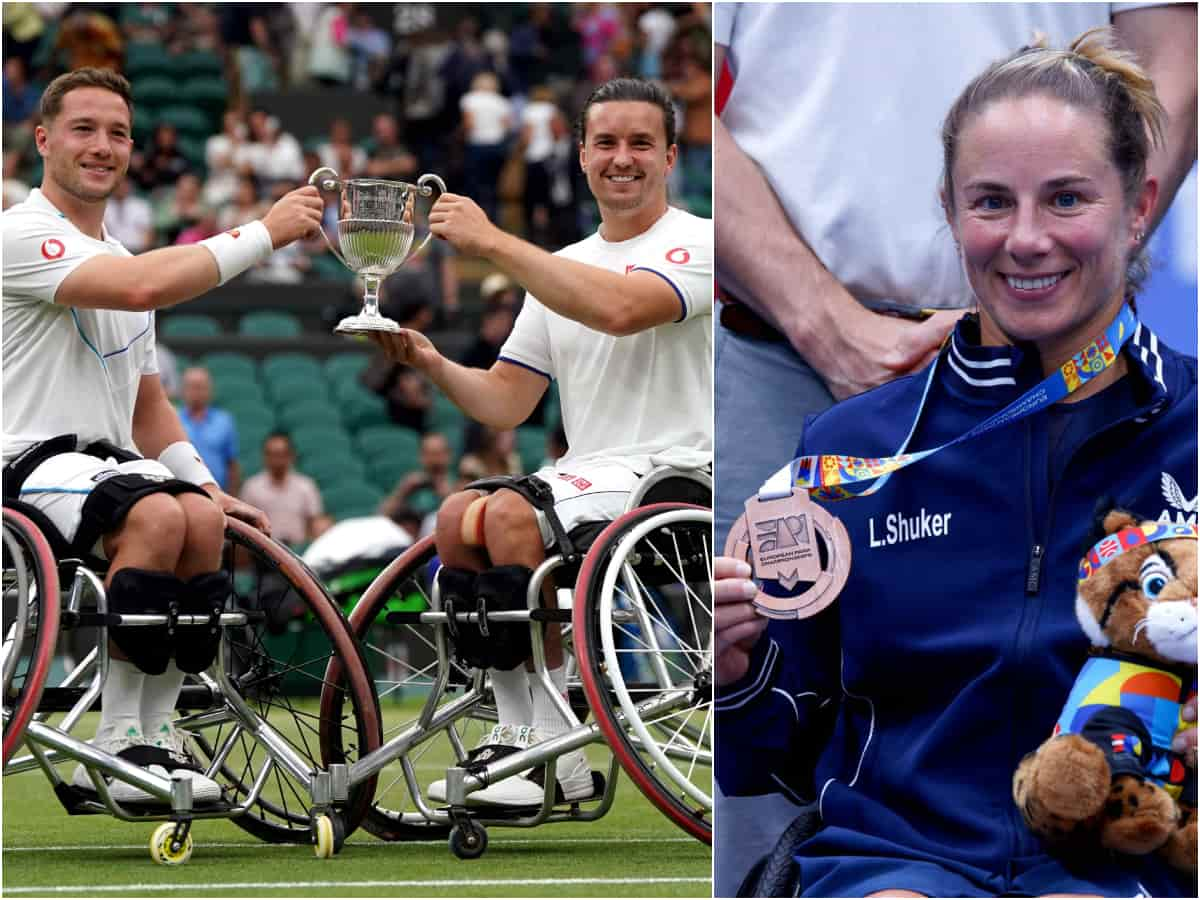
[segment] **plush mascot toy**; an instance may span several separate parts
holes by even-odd
[[[1030,828],[1048,842],[1078,851],[1098,845],[1128,855],[1161,852],[1172,867],[1195,874],[1197,865],[1196,780],[1194,762],[1171,750],[1173,735],[1184,726],[1180,708],[1196,691],[1197,653],[1197,527],[1145,521],[1116,508],[1103,516],[1103,536],[1082,560],[1078,575],[1076,613],[1093,647],[1050,738],[1022,760],[1014,778],[1014,798]]]

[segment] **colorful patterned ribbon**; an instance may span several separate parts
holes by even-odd
[[[1175,524],[1159,522],[1154,522],[1125,528],[1106,536],[1095,544],[1081,560],[1078,576],[1078,582],[1084,581],[1109,562],[1135,547],[1168,539],[1183,538],[1198,539],[1198,527],[1194,524]]]

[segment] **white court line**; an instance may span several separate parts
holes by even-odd
[[[591,838],[523,839],[504,839],[496,845],[532,845],[638,843],[698,843],[691,837],[643,837],[639,838],[615,837],[609,839]],[[117,845],[76,845],[3,847],[3,852],[60,852],[134,850],[144,849],[148,846],[144,843]],[[312,846],[308,843],[268,843],[251,841],[243,842],[205,842],[197,842],[197,848],[238,848],[251,847],[263,849],[274,848],[291,848],[299,846]],[[398,842],[371,841],[367,842],[347,841],[345,846],[357,849],[386,848],[399,844],[408,845],[432,845],[443,846],[447,843],[444,839],[410,840]]]
[[[593,885],[709,883],[711,879],[706,877],[643,877],[639,878],[564,878],[526,879],[461,879],[326,881],[203,883],[186,884],[164,883],[148,883],[117,885],[90,885],[27,887],[4,887],[5,894],[53,893],[58,894],[128,893],[135,891],[180,891],[189,893],[249,889],[261,890],[267,889],[399,887],[495,887],[518,886]]]

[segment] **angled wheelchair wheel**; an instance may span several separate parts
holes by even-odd
[[[48,542],[36,525],[22,513],[5,508],[3,512],[3,598],[2,611],[3,730],[2,757],[5,765],[20,744],[25,729],[37,709],[51,665],[58,636],[60,600],[57,566]]]
[[[416,613],[430,609],[435,549],[432,537],[425,537],[392,561],[367,588],[350,615],[351,626],[363,649],[379,698],[385,743],[401,735],[417,735],[406,753],[391,762],[380,772],[375,795],[361,827],[383,840],[396,841],[445,838],[450,832],[449,826],[428,821],[415,805],[405,768],[406,762],[421,788],[440,778],[490,727],[487,708],[472,702],[471,694],[478,690],[476,674],[449,656],[443,627],[416,622]],[[321,736],[327,760],[336,761],[343,757],[343,731],[324,728]],[[322,723],[336,723],[341,697],[327,688],[322,704]],[[427,728],[420,725],[422,712],[441,717],[453,703],[463,706],[464,713]],[[390,612],[401,614],[387,621]]]
[[[275,727],[289,749],[309,772],[325,767],[321,746],[322,730],[339,734],[343,753],[340,761],[351,763],[380,745],[380,728],[374,687],[345,617],[304,564],[293,553],[244,523],[229,518],[222,564],[234,580],[234,609],[254,614],[248,625],[226,629],[219,660],[233,695],[215,708],[193,711],[179,720],[177,726],[191,733],[207,767],[220,760],[213,776],[222,786],[227,800],[240,805],[259,787],[258,799],[245,814],[232,821],[264,841],[310,843],[314,816],[311,792],[268,753],[265,745],[252,734],[234,708],[240,704]],[[373,778],[351,788],[341,815],[347,835],[357,828],[368,808],[375,787]],[[334,720],[325,720],[320,698],[324,689],[339,697]],[[338,678],[332,684],[325,679],[334,662]]]
[[[712,601],[711,597],[712,515],[709,509],[677,503],[659,503],[632,510],[611,523],[596,540],[584,560],[577,578],[574,611],[575,649],[584,689],[593,713],[614,754],[643,794],[675,823],[701,841],[712,843]]]

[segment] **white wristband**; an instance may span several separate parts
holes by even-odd
[[[201,241],[198,244],[207,248],[213,255],[217,263],[220,277],[219,284],[223,284],[270,256],[273,251],[273,244],[266,226],[258,219],[246,224]]]
[[[168,446],[158,457],[158,461],[168,468],[176,478],[197,485],[216,483],[216,479],[204,463],[195,447],[187,441],[178,441]]]

